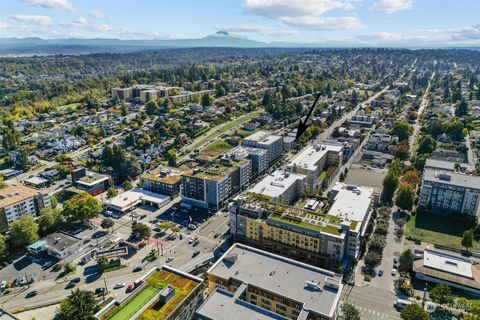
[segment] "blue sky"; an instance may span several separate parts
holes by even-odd
[[[240,36],[262,41],[309,42],[368,45],[480,45],[480,0],[202,0],[95,0],[0,0],[0,37],[19,37],[36,36],[44,38],[102,38],[147,39],[198,38],[223,30]]]

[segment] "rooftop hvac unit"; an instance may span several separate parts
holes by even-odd
[[[321,289],[321,288],[316,282],[312,281],[306,281],[306,286],[308,289],[316,291],[320,291]]]

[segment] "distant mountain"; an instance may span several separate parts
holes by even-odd
[[[96,39],[78,39],[74,38],[64,39],[45,39],[33,37],[27,38],[0,38],[0,55],[6,55],[65,54],[82,54],[106,52],[128,52],[152,49],[167,48],[206,47],[272,47],[272,44],[257,41],[230,34],[224,31],[219,31],[216,33],[199,39],[145,40]]]
[[[109,39],[95,38],[97,39],[78,39],[74,38],[62,39],[44,39],[36,37],[20,38],[0,38],[0,56],[40,55],[61,54],[79,54],[102,53],[112,52],[113,53],[138,51],[167,48],[217,47],[256,48],[318,48],[323,47],[328,48],[337,47],[359,47],[355,44],[343,45],[327,43],[304,43],[282,42],[262,42],[246,38],[223,31],[219,31],[214,34],[196,39],[178,39],[164,40],[160,39],[150,40],[131,40]],[[478,47],[468,47],[468,49],[478,50]],[[371,47],[366,45],[361,45],[364,47]]]

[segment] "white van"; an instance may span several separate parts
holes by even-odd
[[[407,306],[412,304],[412,302],[407,300],[401,299],[399,299],[395,301],[394,304],[395,307],[401,309],[405,308]]]

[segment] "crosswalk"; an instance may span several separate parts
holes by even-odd
[[[361,319],[364,320],[371,320],[375,319],[388,320],[398,320],[401,318],[398,316],[393,316],[390,314],[386,314],[376,310],[365,307],[360,306],[353,304],[359,311],[361,315]],[[352,304],[352,303],[348,301],[342,301],[342,303],[348,303]]]

